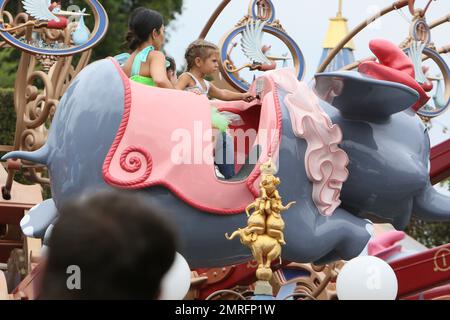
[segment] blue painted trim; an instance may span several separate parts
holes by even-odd
[[[412,28],[413,29],[412,34],[413,39],[417,39],[417,26],[420,24],[422,24],[426,26],[427,27],[427,31],[429,39],[428,40],[426,44],[428,44],[430,43],[432,39],[431,38],[431,32],[430,28],[426,22],[426,21],[422,19],[418,19],[414,24]]]
[[[276,12],[275,7],[271,0],[268,0],[270,6],[272,11],[272,15],[267,22],[267,23],[271,23],[275,20]],[[256,4],[256,0],[255,0],[252,5],[252,12],[253,18],[254,20],[258,20],[256,9],[257,8]]]

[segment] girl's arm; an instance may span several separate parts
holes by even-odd
[[[178,80],[175,86],[175,89],[180,90],[185,90],[188,86],[189,88],[190,81],[191,83],[191,78],[188,74],[184,73],[178,78]]]
[[[170,89],[174,89],[173,85],[170,81],[167,76],[165,55],[161,52],[157,51],[150,52],[150,72],[151,76],[157,87]]]
[[[239,93],[233,92],[229,90],[224,89],[220,89],[215,86],[212,83],[211,85],[209,93],[211,97],[219,100],[228,101],[245,100],[243,101],[250,102],[252,101],[256,98],[249,93]]]

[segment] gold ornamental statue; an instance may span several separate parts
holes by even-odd
[[[273,275],[271,267],[272,262],[281,258],[282,245],[285,245],[284,234],[285,224],[280,213],[289,209],[296,202],[292,202],[285,206],[283,204],[277,188],[281,183],[280,179],[275,176],[276,169],[271,159],[267,163],[261,165],[262,177],[259,197],[251,204],[247,207],[246,211],[248,218],[248,224],[246,228],[235,231],[231,236],[225,235],[228,240],[232,240],[238,236],[240,237],[241,243],[250,248],[258,266],[256,274],[258,280],[257,291],[258,287],[267,289],[262,294],[271,294],[271,286],[268,284]],[[270,288],[268,292],[267,288]]]

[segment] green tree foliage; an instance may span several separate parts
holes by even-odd
[[[18,67],[18,62],[20,59],[20,52],[12,48],[8,48],[4,49],[0,49],[0,68],[1,72],[0,81],[0,88],[13,88],[15,83],[16,75]]]
[[[16,118],[13,105],[14,93],[13,89],[4,89],[0,88],[0,145],[12,145],[14,141],[14,137]]]
[[[450,192],[450,179],[448,179],[442,183],[444,184],[442,185],[446,186],[447,186],[447,187]]]
[[[131,12],[136,8],[142,6],[159,11],[164,17],[166,25],[175,17],[175,14],[181,12],[183,0],[104,0],[100,2],[105,8],[109,16],[110,26],[107,35],[101,44],[95,48],[92,59],[96,60],[110,56],[113,56],[126,50],[125,43],[125,37],[127,32],[128,18]],[[11,49],[0,49],[0,66],[2,73],[0,80],[0,87],[7,88],[14,87],[15,75],[17,71],[20,54],[17,50]],[[67,0],[63,2],[63,8],[67,7],[72,4],[78,5],[81,8],[86,7],[86,2],[79,0]],[[92,27],[92,22],[87,18],[87,25]],[[15,8],[10,11],[14,12]]]
[[[440,246],[445,244],[450,243],[450,223],[428,223],[418,219],[413,218],[410,225],[406,231],[408,234],[419,242],[430,248]]]
[[[449,243],[450,243],[450,222],[444,223],[428,223],[418,219],[413,219],[410,225],[407,230],[407,233],[420,242],[428,247],[434,247]],[[446,187],[450,190],[450,178],[441,183],[441,187]]]

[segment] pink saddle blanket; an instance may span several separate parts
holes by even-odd
[[[281,136],[281,114],[276,87],[269,77],[262,79],[265,83],[261,106],[261,115],[259,125],[259,132],[264,132],[267,136],[257,141],[262,150],[258,162],[249,176],[244,181],[223,181],[216,177],[214,163],[211,118],[211,102],[205,97],[187,92],[149,87],[129,80],[115,60],[111,59],[122,79],[125,91],[124,111],[123,118],[115,139],[103,164],[103,178],[111,186],[126,189],[141,189],[156,186],[164,186],[189,205],[202,211],[217,214],[240,214],[258,195],[260,176],[259,164],[267,162],[270,156],[275,157]],[[214,105],[221,110],[245,110],[256,105],[242,102],[227,103],[214,101]],[[278,134],[266,134],[274,131]]]

